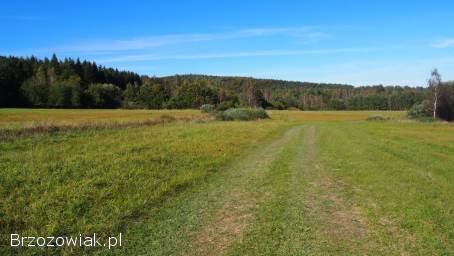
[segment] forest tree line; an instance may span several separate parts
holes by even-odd
[[[427,89],[421,88],[383,85],[358,87],[340,84],[324,84],[265,79],[256,79],[245,77],[230,77],[195,75],[179,75],[164,77],[141,76],[133,72],[123,71],[98,65],[94,62],[69,59],[59,60],[54,54],[51,58],[39,59],[35,57],[22,58],[16,57],[0,57],[0,107],[92,108],[124,108],[173,109],[198,108],[204,104],[212,104],[222,109],[238,106],[252,106],[273,109],[284,109],[295,108],[303,110],[407,110],[416,103],[422,102],[427,96]]]
[[[423,101],[412,106],[412,107],[408,112],[408,116],[411,118],[429,120],[426,118],[430,117],[432,121],[439,119],[449,121],[454,121],[454,81],[442,82],[441,76],[436,68],[431,73],[431,75],[427,82],[428,84],[426,96]]]

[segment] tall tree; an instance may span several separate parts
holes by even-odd
[[[259,99],[259,93],[255,84],[254,82],[248,81],[248,84],[246,90],[246,95],[247,105],[251,107],[257,107]]]
[[[441,76],[436,68],[431,72],[431,76],[429,80],[428,81],[429,88],[432,90],[433,94],[433,118],[436,119],[437,113],[438,102],[439,96],[439,86],[441,82]]]

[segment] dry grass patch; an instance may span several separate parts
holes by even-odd
[[[272,110],[268,111],[272,119],[279,119],[289,121],[299,121],[297,122],[306,121],[355,121],[366,120],[369,116],[374,115],[380,115],[388,118],[399,119],[405,117],[405,111],[280,111]]]
[[[78,125],[88,123],[94,123],[98,124],[107,123],[127,123],[160,118],[163,114],[177,118],[183,118],[181,117],[192,118],[205,115],[196,110],[134,110],[112,109],[0,109],[0,128],[10,128],[14,129],[34,126],[38,123],[51,123],[58,126]]]

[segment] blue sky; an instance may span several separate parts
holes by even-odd
[[[0,6],[0,55],[37,56],[41,57],[50,56],[54,51],[60,58],[69,57],[93,60],[102,65],[129,70],[144,74],[160,76],[191,73],[219,75],[234,75],[304,81],[346,83],[357,85],[383,84],[390,85],[395,84],[417,86],[424,85],[431,69],[437,67],[442,75],[443,80],[454,80],[454,1],[356,1],[351,0],[301,1],[220,1],[1,1]]]

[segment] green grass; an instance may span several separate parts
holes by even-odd
[[[0,142],[0,206],[1,254],[31,255],[37,253],[55,254],[105,255],[105,249],[41,249],[10,249],[8,235],[12,232],[28,235],[72,235],[96,233],[108,236],[123,232],[123,247],[114,249],[111,253],[119,255],[344,255],[450,255],[454,252],[454,126],[446,123],[424,123],[404,121],[402,112],[321,112],[271,111],[269,120],[242,122],[169,123],[133,128],[71,131],[21,137]],[[366,121],[367,117],[376,114],[392,118],[381,122]],[[56,113],[63,110],[49,110],[49,116],[59,116],[61,122],[66,122],[64,116]]]
[[[454,146],[453,126],[423,124],[419,123],[405,124],[388,123],[384,124],[344,124],[340,126],[321,129],[320,146],[324,153],[321,158],[330,170],[332,176],[336,179],[344,182],[347,196],[356,201],[363,209],[379,239],[387,246],[393,247],[399,245],[400,250],[413,254],[449,254],[454,252],[454,185]]]

